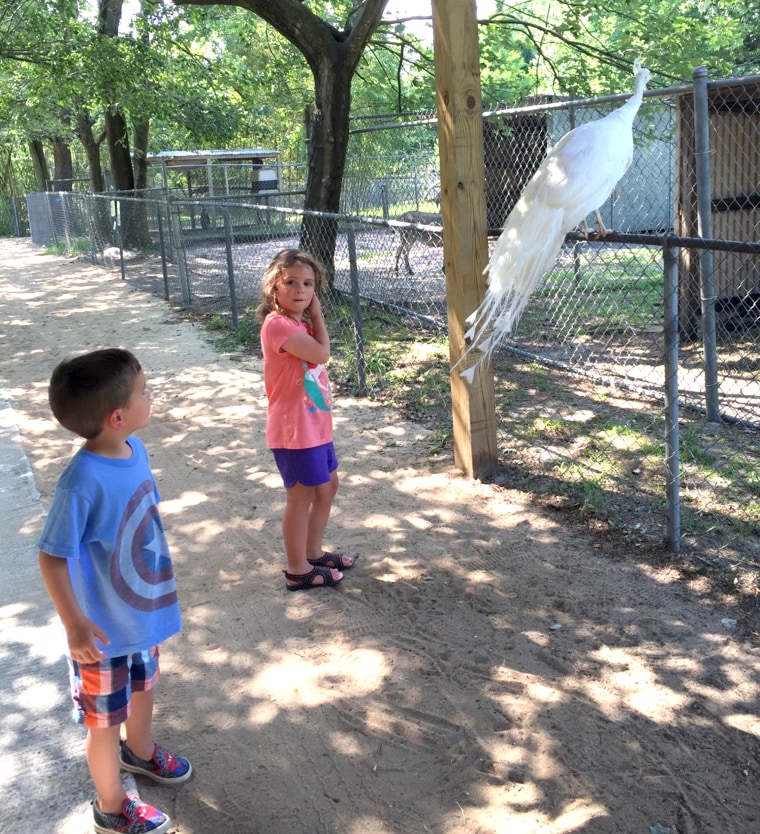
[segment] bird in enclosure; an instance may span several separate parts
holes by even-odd
[[[118,261],[119,263],[122,257],[124,261],[137,259],[139,253],[128,250],[122,250],[117,246],[112,246],[103,250],[102,254],[104,264],[112,269]]]
[[[488,287],[482,303],[466,320],[470,327],[464,336],[468,344],[460,363],[475,349],[483,353],[473,365],[461,373],[470,383],[481,362],[490,355],[501,339],[515,327],[530,297],[557,257],[567,233],[581,223],[586,234],[585,219],[592,212],[596,214],[600,237],[607,234],[598,211],[631,163],[633,155],[633,120],[640,107],[651,73],[637,60],[634,64],[635,92],[623,105],[602,118],[576,127],[562,137],[547,154],[510,213],[484,273],[488,275]]]

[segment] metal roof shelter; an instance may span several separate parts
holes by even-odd
[[[165,189],[170,188],[170,174],[184,174],[189,198],[199,195],[216,196],[244,193],[265,193],[279,190],[281,162],[280,153],[274,150],[258,148],[249,149],[177,151],[169,150],[147,155],[148,168],[160,167],[162,184]]]

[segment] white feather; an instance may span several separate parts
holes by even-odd
[[[632,125],[651,74],[637,62],[633,65],[636,78],[634,95],[620,107],[601,119],[581,125],[564,135],[549,152],[524,190],[509,216],[484,273],[488,275],[488,288],[482,304],[465,321],[471,326],[464,336],[469,344],[459,362],[466,361],[475,348],[484,355],[461,375],[471,382],[476,368],[491,353],[502,338],[516,326],[528,301],[547,271],[551,269],[567,233],[579,224],[592,212],[596,212],[601,234],[605,232],[597,211],[607,198],[632,161],[633,147]]]

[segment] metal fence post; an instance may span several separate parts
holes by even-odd
[[[87,224],[90,252],[90,261],[94,266],[97,262],[97,255],[96,232],[95,224],[97,215],[97,196],[91,193],[86,199],[85,204],[87,207]]]
[[[55,217],[53,204],[57,197],[55,193],[48,192],[47,195],[46,205],[48,217],[48,225],[50,232],[50,239],[48,245],[58,245],[59,239],[57,225]]]
[[[233,238],[229,212],[226,208],[223,213],[227,269],[228,283],[230,295],[230,302],[232,326],[237,332],[238,324],[238,310],[235,287],[232,248]]]
[[[22,230],[18,208],[18,203],[17,205],[18,198],[12,195],[11,200],[11,204],[13,215],[13,222],[14,236],[21,237],[22,235]]]
[[[349,257],[350,278],[354,335],[356,346],[357,379],[359,395],[363,397],[367,397],[366,374],[366,360],[364,348],[361,303],[359,288],[359,279],[357,259],[355,234],[353,226],[349,225],[347,229],[347,245]]]
[[[122,201],[118,200],[115,200],[115,206],[116,210],[114,223],[115,222],[117,229],[118,244],[120,259],[120,271],[122,280],[126,280],[124,257],[123,223]]]
[[[184,253],[184,243],[182,235],[181,223],[178,210],[173,212],[170,211],[170,226],[172,230],[173,246],[176,256],[179,277],[181,289],[182,299],[184,306],[189,307],[191,303],[190,287],[188,279]]]
[[[678,372],[679,350],[678,287],[678,264],[679,252],[677,248],[668,247],[667,242],[663,250],[664,286],[664,348],[666,447],[665,462],[667,470],[666,479],[666,502],[667,548],[674,553],[679,553],[681,548],[679,412],[679,385]]]
[[[710,163],[709,115],[707,92],[707,80],[708,72],[705,67],[698,67],[693,71],[694,89],[695,149],[698,231],[701,238],[712,239],[712,205]],[[699,251],[698,260],[700,276],[705,382],[706,415],[709,422],[720,422],[720,414],[717,363],[717,347],[715,305],[716,301],[713,266],[713,254],[710,249]]]
[[[162,206],[161,202],[156,202],[157,214],[157,222],[161,255],[162,269],[164,288],[164,292],[165,300],[170,301],[170,296],[168,279],[167,260],[167,255],[165,246],[162,217]]]

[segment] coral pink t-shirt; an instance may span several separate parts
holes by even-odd
[[[306,362],[282,350],[282,345],[299,329],[311,334],[310,326],[305,322],[298,322],[287,316],[271,312],[264,320],[261,332],[261,342],[264,361],[264,380],[268,403],[266,431],[267,448],[272,449],[305,449],[331,442],[333,438],[332,423],[332,397],[327,371],[323,364],[315,365]]]

